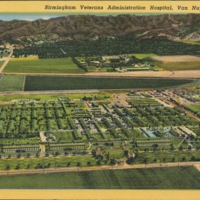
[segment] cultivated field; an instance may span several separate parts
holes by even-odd
[[[162,168],[140,169],[111,170],[92,171],[78,172],[57,173],[47,174],[21,175],[3,176],[1,177],[0,188],[3,189],[200,189],[200,175],[198,171],[193,167],[172,167],[170,168]]]
[[[53,90],[68,90],[89,89],[123,89],[144,88],[157,88],[168,87],[177,86],[183,84],[190,83],[191,81],[192,80],[160,79],[154,79],[148,78],[150,79],[134,78],[106,78],[98,77],[94,78],[86,77],[62,77],[40,76],[28,76],[26,77],[25,86],[25,91],[32,91]]]
[[[181,70],[199,70],[200,68],[200,57],[196,56],[184,55],[180,56],[152,56],[153,59],[159,61],[163,62],[162,63],[158,64],[159,67],[165,70],[176,70],[174,71]]]
[[[200,61],[198,62],[189,61],[187,62],[165,62],[161,64],[157,65],[161,68],[165,70],[177,71],[180,70],[200,70]]]
[[[25,76],[19,75],[3,75],[0,80],[0,90],[1,92],[8,91],[22,91],[23,89],[25,78]]]
[[[23,73],[75,73],[79,74],[80,73],[84,73],[84,71],[76,66],[72,61],[71,58],[47,59],[39,59],[35,56],[31,56],[33,57],[21,58],[12,58],[9,62],[5,68],[3,72]]]
[[[175,56],[171,55],[173,56],[152,56],[153,59],[158,60],[164,62],[200,62],[200,57],[196,56],[185,55]]]

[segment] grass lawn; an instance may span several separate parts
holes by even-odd
[[[58,98],[68,98],[72,100],[75,99],[81,99],[85,96],[88,97],[92,97],[96,96],[97,100],[108,100],[111,96],[111,94],[109,93],[93,93],[89,94],[56,94],[44,95],[40,94],[26,95],[28,94],[20,95],[6,95],[0,96],[0,101],[5,102],[3,101],[8,101],[22,99],[37,99],[41,101],[48,100],[46,101],[53,100],[58,100]],[[104,98],[107,97],[109,98]],[[1,84],[0,86],[1,88]]]
[[[184,162],[191,161],[191,159],[194,155],[195,159],[196,159],[200,160],[199,151],[184,151],[176,150],[178,151],[173,151],[167,152],[163,151],[151,152],[147,152],[138,154],[138,157],[136,161],[134,162],[139,163],[144,163],[144,159],[146,158],[148,159],[148,163],[154,163],[172,162],[176,162],[176,163],[184,161]],[[167,147],[162,147],[164,151],[165,149],[166,151]],[[153,148],[152,147],[148,147],[149,150]],[[184,143],[182,146],[184,147]],[[156,162],[155,161],[154,159],[156,159]]]
[[[90,89],[124,89],[145,88],[158,88],[175,86],[183,84],[190,83],[191,81],[192,80],[160,79],[155,79],[147,78],[149,79],[141,78],[107,78],[97,77],[93,78],[87,77],[62,77],[42,76],[27,76],[26,78],[25,87],[25,91],[32,91],[53,90],[69,90]]]
[[[73,134],[70,132],[56,132],[52,134],[56,136],[56,140],[58,141],[65,142],[73,142],[74,138],[73,139]]]
[[[187,107],[191,110],[198,113],[199,111],[200,113],[200,105],[188,105],[185,107]]]
[[[112,170],[105,170],[82,172],[73,172],[61,173],[43,174],[20,175],[1,176],[0,188],[3,189],[200,189],[200,173],[193,167],[172,167],[168,168],[163,168],[141,169]]]
[[[173,71],[177,70],[175,71],[180,70],[199,70],[200,68],[200,62],[196,61],[192,62],[194,61],[191,61],[187,62],[165,62],[161,64],[158,64],[159,67],[164,69],[165,70],[175,70]]]
[[[10,167],[10,169],[15,169],[18,164],[20,165],[20,169],[27,169],[27,166],[30,165],[29,168],[34,170],[39,163],[44,167],[50,164],[50,168],[62,167],[66,167],[68,166],[72,167],[76,167],[78,162],[82,166],[87,166],[87,163],[90,162],[92,166],[93,165],[96,165],[96,162],[97,160],[91,156],[85,155],[83,156],[69,156],[53,157],[35,158],[18,158],[4,159],[0,159],[0,169],[1,169],[5,170],[7,165],[11,166]],[[21,153],[22,157],[24,155],[26,156],[27,153],[25,152],[26,153]],[[4,153],[0,155],[8,155]],[[75,152],[75,149],[74,151],[71,152]]]
[[[25,76],[19,75],[3,75],[3,76],[0,80],[0,92],[11,91],[23,91],[24,82],[25,80]]]
[[[129,54],[129,56],[134,56],[139,59],[143,59],[148,57],[152,57],[156,55],[157,54],[150,53],[146,53],[148,54]]]
[[[31,57],[23,58],[12,58],[9,62],[4,70],[4,72],[8,72],[25,73],[84,73],[84,71],[76,66],[72,61],[71,58],[67,58],[47,59],[39,59],[35,56]]]
[[[5,61],[1,61],[0,59],[0,69],[3,64],[4,62]]]

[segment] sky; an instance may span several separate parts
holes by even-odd
[[[74,15],[83,15],[84,13],[51,13],[0,13],[0,20],[6,21],[17,20],[25,20],[32,21],[38,19],[47,19],[59,17],[63,16]],[[93,15],[104,16],[110,15],[112,14],[110,13],[90,13],[88,14]],[[159,13],[150,13],[152,14],[146,13],[137,13],[137,15],[155,15]],[[114,16],[121,14],[123,14],[121,13],[112,13],[113,17]],[[123,13],[124,14],[131,14],[129,13]],[[134,14],[134,13],[130,13],[132,14]]]

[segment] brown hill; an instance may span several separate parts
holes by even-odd
[[[72,16],[53,18],[48,20],[44,20],[40,19],[33,21],[29,21],[15,20],[7,22],[4,21],[0,21],[0,40],[10,38],[16,38],[24,36],[29,36],[43,34],[55,34],[75,39],[90,39],[96,36],[110,36],[123,35],[133,33],[138,36],[147,38],[160,35],[164,35],[171,38],[177,37],[177,34],[184,30],[184,28],[189,27],[196,28],[200,28],[200,14],[175,15],[167,14],[162,15],[139,16],[131,15],[105,16],[83,15]]]

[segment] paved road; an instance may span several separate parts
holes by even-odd
[[[49,173],[68,172],[73,172],[88,171],[107,170],[125,169],[129,169],[148,168],[161,168],[166,167],[189,166],[193,166],[197,168],[200,172],[200,162],[178,162],[180,163],[174,162],[176,163],[166,163],[158,164],[160,163],[152,164],[146,164],[126,165],[108,166],[101,166],[83,167],[76,167],[62,168],[58,168],[40,169],[20,170],[4,170],[0,171],[0,176],[3,175],[8,175],[27,174],[36,174]]]

